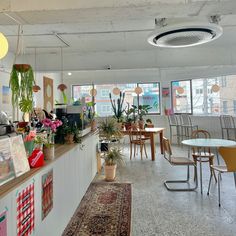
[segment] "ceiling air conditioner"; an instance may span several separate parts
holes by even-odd
[[[211,17],[213,23],[205,22],[207,23],[201,23],[194,21],[189,22],[173,23],[168,23],[165,17],[159,20],[155,19],[156,29],[149,35],[148,40],[149,43],[155,46],[161,47],[174,48],[188,47],[197,45],[209,42],[214,40],[221,36],[223,32],[222,27],[214,22],[218,22],[215,17]]]

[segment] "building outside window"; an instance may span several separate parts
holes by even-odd
[[[233,100],[233,109],[235,115],[236,113],[236,100]]]
[[[186,80],[184,81],[173,81],[171,82],[172,94],[172,104],[173,112],[176,113],[192,113],[192,102],[191,95],[192,97],[191,84],[191,80]]]
[[[227,101],[223,101],[223,113],[227,114],[228,112],[228,105],[227,107],[228,103]]]

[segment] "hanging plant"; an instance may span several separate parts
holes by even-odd
[[[9,84],[11,88],[12,92],[12,103],[13,107],[18,107],[19,105],[20,110],[24,113],[23,118],[25,113],[29,113],[32,111],[33,107],[33,87],[35,84],[34,78],[34,74],[31,66],[27,64],[14,64],[10,75],[10,80]]]

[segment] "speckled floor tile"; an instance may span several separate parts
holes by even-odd
[[[129,161],[129,155],[128,148],[124,148],[126,165],[118,168],[116,182],[131,182],[133,195],[132,204],[132,236],[232,236],[236,235],[236,191],[232,174],[228,174],[222,175],[222,179],[221,183],[222,189],[222,207],[218,208],[217,186],[213,180],[210,195],[211,196],[207,196],[207,189],[210,174],[208,164],[203,164],[203,195],[200,194],[200,189],[194,192],[173,192],[167,191],[163,184],[165,180],[170,179],[185,178],[187,170],[183,167],[173,167],[162,157],[157,146],[156,160],[154,163],[149,159],[141,160],[139,156]],[[187,156],[187,150],[180,147],[173,147],[175,154]],[[101,181],[104,177],[101,175],[94,181]],[[150,150],[148,150],[149,155],[150,157]]]

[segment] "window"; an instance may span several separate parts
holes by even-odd
[[[192,102],[191,95],[192,97],[191,90],[191,80],[187,80],[183,81],[173,81],[171,82],[172,94],[172,106],[174,113],[192,113]]]
[[[101,97],[108,98],[109,98],[109,92],[111,92],[107,89],[101,89],[100,93],[101,91]]]
[[[223,101],[223,113],[227,114],[228,112],[228,105],[227,101]]]
[[[236,100],[233,100],[233,106],[234,114],[236,114]]]
[[[149,114],[160,113],[160,90],[159,83],[143,83],[137,85],[142,88],[143,92],[139,96],[139,104],[145,105],[149,105],[153,108],[149,110]]]
[[[113,99],[117,99],[120,95],[114,95],[112,91],[116,86],[123,92],[125,92],[124,107],[128,107],[128,105],[134,105],[143,104],[149,105],[153,108],[148,113],[153,114],[160,113],[160,83],[151,83],[139,84],[139,86],[143,88],[143,93],[138,96],[134,91],[138,84],[132,83],[133,84],[113,84],[95,85],[95,89],[97,90],[97,94],[95,98],[95,104],[96,113],[101,117],[108,116],[112,116],[113,113],[110,100],[109,93],[111,93]],[[91,101],[90,89],[91,90],[93,85],[86,86],[74,85],[72,88],[72,95],[75,100],[80,99],[84,96],[86,97],[86,101]]]

